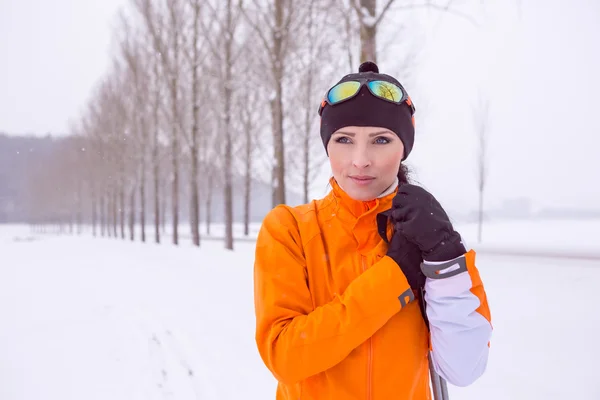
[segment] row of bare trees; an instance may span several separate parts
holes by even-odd
[[[147,221],[153,224],[152,240],[158,243],[167,231],[173,244],[179,244],[182,209],[185,205],[193,245],[200,246],[201,203],[208,234],[214,207],[224,207],[225,247],[233,250],[234,197],[244,197],[243,217],[245,234],[249,231],[252,182],[270,182],[272,206],[285,203],[289,187],[301,188],[304,201],[308,202],[311,183],[325,161],[325,154],[321,147],[316,110],[324,89],[343,73],[355,71],[360,61],[377,59],[377,32],[388,13],[416,7],[401,1],[353,0],[131,0],[120,13],[114,31],[113,62],[79,117],[72,124],[72,139],[66,142],[52,168],[60,171],[61,181],[47,184],[56,185],[52,205],[38,209],[37,221],[43,221],[50,209],[79,224],[89,221],[95,234],[125,237],[147,241]],[[211,204],[216,190],[222,191],[222,204]],[[440,7],[426,0],[420,6]]]

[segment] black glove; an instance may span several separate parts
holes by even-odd
[[[404,184],[399,187],[396,195],[393,200],[391,214],[391,220],[397,233],[401,233],[410,242],[415,244],[420,249],[422,258],[428,261],[444,261],[456,258],[467,252],[462,242],[460,234],[455,231],[446,213],[435,197],[421,187],[410,184]]]
[[[408,241],[405,236],[400,233],[402,232],[395,232],[393,235],[388,247],[387,255],[397,263],[405,276],[412,290],[418,295],[420,294],[422,288],[424,287],[426,278],[421,269],[422,258],[420,249],[414,244]]]
[[[394,232],[390,241],[388,243],[387,230],[387,223],[392,210],[381,213],[377,216],[378,230],[380,235],[388,244],[388,249],[386,255],[393,259],[399,266],[406,278],[412,290],[419,295],[425,283],[426,278],[421,269],[422,258],[420,249],[415,244],[408,241],[406,237],[399,232]]]

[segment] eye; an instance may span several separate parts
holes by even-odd
[[[350,140],[350,138],[346,136],[342,136],[335,139],[336,144],[337,143],[351,143]]]
[[[386,144],[391,142],[392,140],[389,138],[384,136],[380,136],[375,139],[375,143],[378,144]]]

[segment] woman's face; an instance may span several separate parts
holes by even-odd
[[[371,200],[377,197],[395,182],[404,151],[403,143],[397,135],[388,129],[377,127],[367,127],[349,126],[340,129],[333,134],[327,146],[331,166],[334,177],[343,190],[352,198],[361,201]]]

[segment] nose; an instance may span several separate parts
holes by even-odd
[[[356,168],[362,169],[370,166],[372,162],[371,163],[371,158],[369,153],[365,147],[361,146],[355,146],[357,147],[353,155],[353,166]]]

